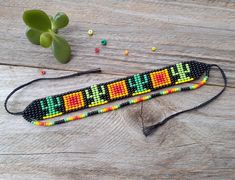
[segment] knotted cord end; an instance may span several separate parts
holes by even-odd
[[[151,126],[147,127],[144,127],[143,129],[143,133],[146,137],[152,134],[153,133],[153,129],[155,129]]]

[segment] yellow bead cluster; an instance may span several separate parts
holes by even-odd
[[[92,104],[89,105],[89,107],[92,107],[104,104],[108,103],[108,101],[102,101],[104,102],[99,102]]]
[[[187,78],[189,79],[181,80],[175,83],[176,84],[180,84],[194,80],[194,78]]]
[[[53,118],[54,117],[59,116],[63,114],[64,113],[60,112],[58,113],[46,116],[43,116],[43,119]]]
[[[147,90],[146,90],[139,92],[133,93],[132,96],[134,96],[147,93],[152,91],[149,89]]]

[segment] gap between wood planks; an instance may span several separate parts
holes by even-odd
[[[88,152],[83,151],[85,152],[78,152],[80,151],[74,152],[69,152],[63,151],[65,152],[59,152],[45,153],[12,153],[0,154],[0,156],[13,156],[11,155],[16,156],[24,156],[39,155],[45,155],[60,154],[94,154],[96,153]]]
[[[169,24],[185,27],[197,27],[206,29],[217,30],[221,30],[233,32],[235,31],[232,29],[218,28],[212,27],[202,26],[187,24],[183,24],[175,23],[167,21],[166,23],[165,21],[165,24]],[[96,4],[96,7],[107,11],[112,11],[114,10],[109,10],[111,9],[107,6],[99,5]],[[129,15],[128,11],[122,10],[123,9],[119,9],[114,12],[120,13],[125,15]],[[225,9],[217,7],[217,8],[214,9],[220,9],[228,11],[230,11],[234,12],[235,10],[231,9],[229,9],[225,8]],[[203,5],[202,6],[207,8],[205,9],[209,9],[212,7],[208,6],[203,6]],[[166,4],[165,2],[165,5],[169,5],[170,4],[171,6],[171,2],[167,2]],[[132,16],[137,16],[142,15],[137,13],[136,15],[132,14]],[[191,7],[193,7],[197,6],[196,4],[192,4]],[[90,22],[84,21],[80,21],[84,23],[88,23]],[[152,19],[154,18],[149,18],[148,16],[148,19]],[[182,2],[180,5],[181,6],[182,6]],[[100,23],[95,23],[98,24],[102,24]],[[198,5],[199,7],[202,5]],[[178,6],[179,4],[179,3],[177,4]]]

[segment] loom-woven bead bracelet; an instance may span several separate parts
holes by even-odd
[[[6,99],[5,106],[6,111],[15,115],[22,115],[28,121],[35,125],[42,126],[51,126],[85,118],[90,116],[115,110],[133,104],[145,101],[160,96],[183,91],[187,91],[197,89],[204,85],[208,80],[210,68],[214,66],[220,70],[224,80],[224,88],[215,96],[209,100],[193,108],[176,113],[164,119],[164,120],[157,124],[143,129],[146,136],[150,134],[160,126],[166,123],[170,119],[181,113],[202,107],[218,97],[225,89],[227,85],[227,80],[224,71],[219,66],[214,64],[212,65],[194,61],[189,61],[187,62],[183,62],[163,68],[146,72],[104,83],[93,85],[89,87],[72,91],[35,100],[28,105],[23,112],[12,112],[8,110],[7,105],[8,100],[15,92],[24,87],[37,81],[52,79],[62,79],[89,73],[101,72],[99,69],[82,72],[66,76],[55,78],[42,78],[34,80],[17,88],[10,93]],[[199,79],[204,74],[205,74],[204,78],[197,84],[184,87],[179,87],[161,91],[148,95],[141,96],[123,103],[80,114],[79,115],[55,121],[40,121],[59,116],[79,110],[106,104],[114,101],[148,93],[164,88],[188,82]]]

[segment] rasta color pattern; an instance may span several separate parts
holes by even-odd
[[[98,114],[99,114],[116,110],[132,104],[136,104],[153,98],[155,97],[169,94],[183,91],[187,91],[197,89],[203,86],[207,82],[208,78],[208,76],[205,76],[202,81],[198,84],[193,85],[188,87],[180,88],[175,88],[158,92],[158,93],[145,96],[136,98],[117,105],[111,106],[105,108],[101,108],[101,109],[88,112],[82,113],[76,116],[74,116],[60,120],[56,121],[49,121],[45,122],[35,121],[31,121],[31,123],[37,126],[51,126],[68,122],[77,120],[84,119],[84,118]]]
[[[24,118],[36,125],[49,126],[84,118],[93,115],[118,109],[127,105],[133,104],[147,100],[157,96],[159,96],[176,92],[196,89],[204,85],[208,77],[207,76],[198,84],[183,88],[175,88],[159,92],[154,94],[141,97],[126,102],[121,104],[85,113],[72,117],[53,122],[40,122],[37,120],[41,120],[51,118],[82,109],[97,106],[121,99],[135,96],[155,91],[159,89],[199,79],[207,69],[208,65],[206,64],[194,61],[180,63],[157,70],[149,71],[113,81],[90,86],[86,88],[57,95],[35,100],[28,106],[26,108],[23,113]]]

